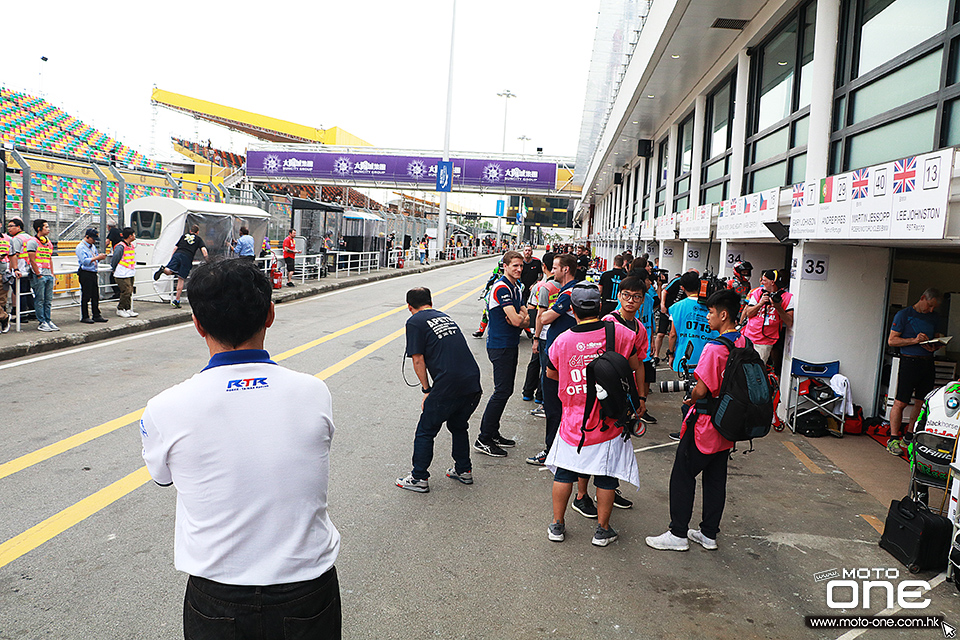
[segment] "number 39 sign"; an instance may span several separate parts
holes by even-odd
[[[801,279],[826,281],[827,279],[829,260],[829,255],[804,254],[801,267]]]

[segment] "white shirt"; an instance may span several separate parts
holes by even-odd
[[[327,513],[330,444],[334,429],[330,393],[322,380],[272,364],[266,351],[246,350],[216,354],[205,370],[149,400],[140,423],[144,460],[153,479],[160,485],[175,484],[178,493],[175,532],[175,565],[178,570],[228,585],[273,585],[309,580],[319,577],[333,566],[339,551],[340,536]]]

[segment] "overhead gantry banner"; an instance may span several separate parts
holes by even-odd
[[[428,190],[435,189],[437,165],[441,156],[386,155],[343,152],[328,152],[281,150],[248,150],[246,171],[248,178],[325,180],[367,182]],[[557,163],[499,159],[450,158],[453,164],[452,190],[493,191],[518,188],[528,191],[555,191],[557,187]]]

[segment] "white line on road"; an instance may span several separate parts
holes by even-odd
[[[635,453],[640,452],[671,446],[678,444],[678,441],[671,441],[671,442],[640,448],[634,450]]]
[[[73,354],[106,347],[134,340],[151,337],[164,333],[193,327],[192,323],[184,323],[176,326],[102,341],[76,348],[52,353],[27,359],[0,365],[0,370],[4,370]],[[295,301],[288,303],[282,303],[278,308],[287,308],[301,303],[310,302],[327,297],[387,282],[394,279],[387,279],[344,288]],[[399,276],[399,279],[417,275],[423,275],[418,273]]]

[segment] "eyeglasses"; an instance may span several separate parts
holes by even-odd
[[[623,292],[625,293],[619,293],[622,300],[630,302],[642,302],[644,298],[644,294],[641,293],[637,294],[632,294]]]

